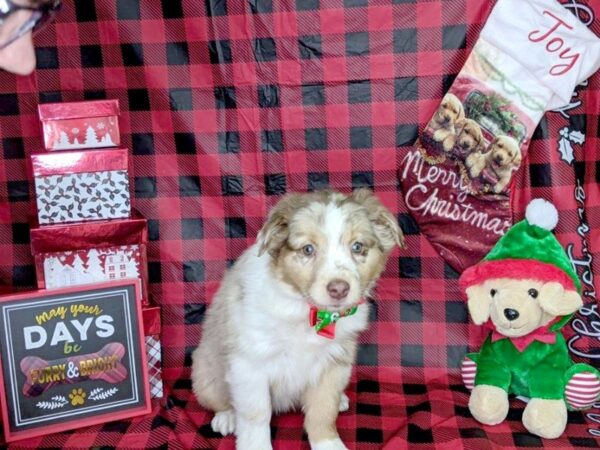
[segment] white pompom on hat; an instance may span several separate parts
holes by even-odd
[[[529,203],[526,210],[525,218],[529,224],[538,226],[546,230],[551,231],[555,228],[558,223],[559,217],[556,207],[548,201],[540,198],[536,198]]]

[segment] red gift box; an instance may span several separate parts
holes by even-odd
[[[114,150],[99,150],[37,154],[31,156],[31,170],[34,180],[39,224],[61,223],[130,217],[130,201],[128,167],[128,149],[116,149]]]
[[[105,280],[109,281],[126,278],[140,278],[142,282],[142,301],[145,306],[149,305],[147,293],[147,283],[148,279],[146,247],[147,243],[147,221],[139,216],[131,219],[88,222],[37,227],[32,227],[30,235],[32,252],[35,259],[37,282],[39,289],[61,287],[94,283]],[[99,270],[102,274],[98,275]]]
[[[142,312],[144,329],[144,333],[146,336],[153,335],[160,335],[161,331],[161,322],[160,307],[156,306],[149,306],[143,308]]]
[[[119,107],[118,100],[99,100],[82,102],[42,104],[37,107],[42,126],[44,146],[47,150],[62,150],[92,148],[113,147],[119,146],[120,142],[119,123],[118,125]]]

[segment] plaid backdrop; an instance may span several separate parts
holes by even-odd
[[[162,0],[84,0],[66,3],[55,24],[37,35],[38,71],[28,78],[0,72],[0,278],[6,290],[33,287],[35,278],[28,242],[28,218],[34,203],[32,184],[26,178],[26,156],[41,148],[37,103],[110,98],[120,99],[123,142],[131,150],[134,204],[149,221],[150,243],[148,248],[151,296],[162,306],[165,398],[155,404],[150,416],[19,442],[14,448],[54,447],[79,448],[97,447],[234,449],[233,438],[222,439],[210,431],[211,414],[201,409],[190,392],[190,353],[198,342],[204,313],[224,271],[253,240],[269,209],[285,191],[304,191],[328,187],[348,192],[353,187],[370,186],[396,215],[407,237],[408,249],[394,253],[379,284],[370,329],[363,334],[356,368],[348,391],[351,408],[338,419],[341,436],[351,449],[482,449],[524,447],[599,448],[599,415],[570,413],[566,436],[549,442],[528,434],[520,422],[524,403],[514,399],[507,422],[495,427],[481,427],[467,409],[468,396],[457,369],[466,350],[480,345],[481,331],[469,323],[454,271],[435,253],[407,212],[399,188],[397,168],[465,60],[495,2],[476,0],[217,0],[192,1]],[[513,198],[515,219],[522,218],[525,204],[535,195],[554,201],[560,211],[559,239],[570,251],[585,285],[587,306],[569,330],[577,354],[600,356],[594,282],[600,256],[600,154],[599,135],[600,75],[578,88],[569,109],[546,114],[534,136],[529,157],[520,170]],[[309,449],[300,414],[287,414],[272,419],[275,450]],[[569,0],[567,6],[600,35],[600,0]],[[570,139],[574,130],[585,134],[585,143]],[[576,160],[567,162],[571,150]]]

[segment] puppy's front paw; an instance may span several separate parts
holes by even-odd
[[[344,393],[341,394],[341,396],[338,411],[340,412],[344,412],[349,410],[349,400],[348,396]]]
[[[235,415],[233,410],[227,410],[225,411],[217,412],[211,422],[211,427],[213,432],[222,434],[224,436],[231,434],[235,431]]]
[[[452,150],[455,145],[456,141],[456,137],[452,135],[450,135],[443,140],[443,147],[444,151],[449,152]]]
[[[271,430],[268,421],[249,421],[247,416],[243,414],[238,414],[236,417],[236,446],[236,450],[273,450],[271,442]]]
[[[273,450],[273,448],[269,438],[265,438],[261,437],[260,438],[244,436],[237,436],[236,441],[235,450]]]
[[[348,450],[348,449],[339,438],[331,439],[318,442],[311,445],[311,450]]]

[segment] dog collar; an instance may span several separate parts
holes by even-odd
[[[365,302],[361,299],[358,304],[347,308],[343,310],[334,312],[324,309],[320,309],[313,305],[310,306],[309,317],[309,325],[314,328],[317,334],[332,340],[335,336],[335,329],[337,321],[344,317],[350,316],[356,313],[360,304]]]
[[[498,332],[496,328],[490,320],[486,323],[486,327],[492,331],[491,336],[491,342],[495,342],[502,339],[509,339],[519,352],[523,352],[532,342],[537,341],[548,344],[552,344],[556,343],[556,330],[551,329],[558,321],[556,319],[546,325],[536,329],[524,336],[518,337],[508,337]]]

